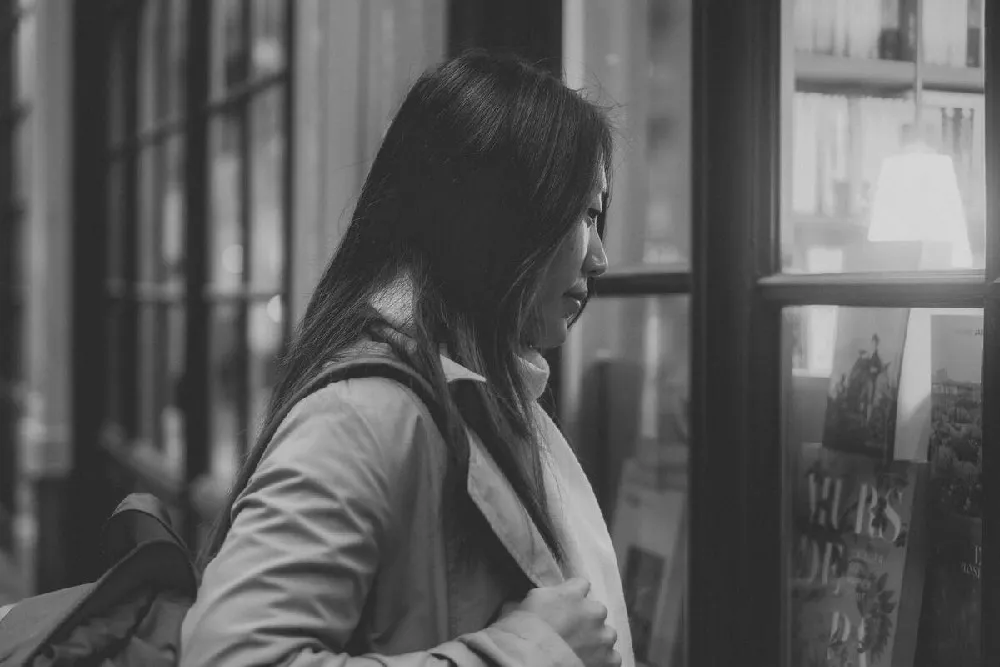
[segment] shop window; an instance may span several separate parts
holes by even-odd
[[[987,228],[987,136],[984,1],[927,0],[899,3],[789,2],[784,6],[780,246],[787,285],[808,273],[794,303],[782,299],[781,422],[784,460],[782,502],[785,625],[782,635],[791,664],[984,665],[984,520],[984,487],[995,482],[984,475],[984,312],[988,242],[997,232]]]
[[[140,3],[119,3],[113,13],[106,77],[108,83],[107,242],[105,309],[107,376],[103,444],[147,485],[185,507],[188,483],[206,473],[230,478],[255,433],[274,379],[276,357],[288,334],[284,305],[288,290],[286,250],[290,232],[288,121],[290,44],[287,38],[292,3],[281,0],[231,0],[206,4],[181,0],[146,0]]]
[[[22,419],[26,416],[28,402],[23,383],[26,266],[23,260],[27,246],[27,214],[31,184],[31,106],[34,94],[34,71],[35,45],[32,3],[6,0],[0,4],[0,552],[11,551],[16,545],[15,516],[23,510],[24,487],[18,474],[21,463],[18,454]],[[0,581],[0,599],[4,592]]]
[[[597,284],[597,293],[561,351],[560,417],[595,490],[611,532],[623,578],[637,660],[642,664],[687,665],[686,620],[688,561],[688,428],[691,231],[692,7],[689,0],[657,0],[607,3],[578,0],[563,3],[562,63],[567,84],[609,109],[616,127],[613,195],[604,239],[611,269]]]

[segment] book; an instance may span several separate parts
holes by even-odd
[[[842,308],[838,311],[836,341],[822,437],[822,445],[831,450],[862,454],[886,461],[891,460],[893,456],[900,374],[909,313],[908,309]]]
[[[636,661],[639,667],[672,667],[684,664],[684,606],[687,569],[687,536],[686,447],[673,445],[674,461],[651,465],[632,457],[624,463],[611,533],[620,565]]]
[[[929,552],[924,597],[926,601],[920,621],[917,667],[945,664],[968,665],[980,664],[982,529],[982,387],[983,315],[939,314],[931,318],[931,431],[929,447],[930,483],[927,530],[933,546]]]
[[[924,535],[921,519],[926,498],[927,463],[883,460],[826,449],[817,443],[805,443],[799,450],[793,493],[791,580],[791,664],[802,667],[911,667],[916,647],[916,633],[923,591]]]

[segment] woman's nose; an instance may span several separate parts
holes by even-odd
[[[608,261],[603,242],[595,227],[591,229],[589,242],[583,268],[584,274],[589,278],[596,278],[606,273],[608,266]]]

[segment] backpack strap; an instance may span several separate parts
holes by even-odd
[[[109,565],[116,563],[138,546],[147,542],[158,540],[174,543],[187,554],[188,550],[183,540],[177,535],[168,511],[164,503],[152,494],[134,493],[127,496],[117,507],[105,523],[102,530],[100,542]]]
[[[386,354],[370,353],[350,358],[344,362],[330,364],[304,387],[298,391],[277,418],[270,421],[269,428],[262,433],[266,442],[270,442],[281,424],[296,405],[309,396],[333,383],[353,379],[376,377],[392,380],[413,391],[421,402],[426,406],[443,437],[447,437],[447,426],[446,413],[429,382],[409,366]],[[458,620],[456,615],[458,593],[451,575],[456,566],[456,557],[450,546],[446,551],[448,575],[446,581],[448,600],[448,625],[452,635],[457,634]]]
[[[446,414],[429,382],[408,365],[385,354],[371,353],[354,357],[345,361],[328,365],[305,386],[298,391],[276,418],[270,421],[269,427],[262,435],[265,441],[270,442],[279,428],[293,408],[310,395],[334,383],[354,379],[377,377],[388,379],[396,382],[411,390],[427,408],[442,435],[446,435]]]

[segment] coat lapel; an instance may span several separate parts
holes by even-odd
[[[470,450],[467,490],[472,500],[483,515],[500,541],[532,582],[537,586],[541,587],[559,584],[565,579],[558,562],[511,486],[477,436],[469,430]]]
[[[487,521],[495,534],[528,578],[538,587],[560,584],[565,578],[555,557],[510,484],[473,430],[466,427],[470,445],[467,489],[471,499]],[[449,383],[461,381],[486,382],[485,378],[443,355],[441,356],[442,368]]]

